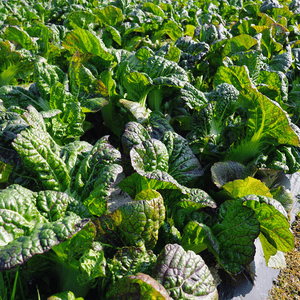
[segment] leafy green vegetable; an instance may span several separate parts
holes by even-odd
[[[214,280],[208,268],[205,264],[201,256],[197,255],[192,251],[185,251],[180,245],[174,244],[175,245],[167,244],[157,258],[157,263],[154,272],[154,278],[165,287],[169,294],[172,298],[193,299],[197,299],[199,296],[205,299],[218,299],[218,293],[214,283]]]

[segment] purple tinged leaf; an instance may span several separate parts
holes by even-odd
[[[169,294],[174,299],[197,299],[214,300],[218,299],[218,294],[214,280],[209,270],[201,256],[197,255],[192,251],[185,251],[179,244],[167,244],[158,257],[156,266],[153,275],[154,278],[165,287]]]

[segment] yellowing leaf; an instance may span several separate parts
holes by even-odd
[[[245,178],[247,179],[240,179],[229,182],[224,185],[223,184],[223,189],[229,193],[234,199],[242,197],[251,194],[261,195],[273,198],[273,197],[268,188],[264,183],[257,179],[250,177]]]

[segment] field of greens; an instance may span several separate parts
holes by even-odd
[[[289,190],[275,183],[281,173],[296,173],[300,168],[300,1],[200,0],[102,0],[0,0],[0,300],[136,299],[218,299],[220,282],[227,277],[233,279],[240,274],[247,276],[255,254],[255,240],[260,239],[267,266],[280,269],[285,263],[284,253],[294,249],[294,240],[289,221],[293,198]],[[116,201],[115,196],[132,199],[113,210],[108,205]]]

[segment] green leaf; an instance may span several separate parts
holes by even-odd
[[[37,87],[42,98],[49,101],[50,97],[50,93],[51,87],[56,85],[57,83],[66,84],[66,80],[67,80],[65,73],[57,66],[48,64],[45,62],[39,62],[35,64],[34,74],[36,82]],[[53,108],[55,107],[50,107]]]
[[[70,291],[67,291],[59,293],[53,295],[48,298],[48,300],[85,300],[82,297],[76,298],[74,294],[72,294],[74,293]]]
[[[168,165],[169,157],[167,149],[163,143],[155,139],[149,139],[135,146],[130,150],[130,154],[131,162],[133,167],[136,171],[141,170],[146,172],[150,172],[154,170],[168,171]]]
[[[23,51],[15,51],[14,46],[8,41],[0,42],[0,86],[4,86],[13,83],[15,79],[21,79],[25,80],[29,76],[32,74],[35,58],[27,53]]]
[[[71,179],[66,167],[66,166],[60,157],[59,147],[52,139],[46,131],[44,122],[40,114],[31,106],[28,106],[28,112],[23,113],[23,118],[31,125],[19,133],[12,143],[13,148],[16,150],[22,160],[24,166],[35,178],[45,189],[60,191],[64,191],[69,187]]]
[[[299,139],[297,135],[291,126],[291,123],[287,114],[279,105],[252,88],[248,88],[241,91],[240,96],[237,103],[244,107],[247,107],[250,114],[248,122],[248,126],[250,131],[257,132],[257,135],[264,136],[270,136],[277,139],[278,143],[283,144],[288,144],[292,145],[299,146]]]
[[[122,22],[124,17],[120,8],[117,7],[112,5],[108,5],[104,8],[100,10],[96,10],[96,12],[95,12],[98,18],[104,23],[111,26],[115,26],[118,22]]]
[[[105,136],[100,139],[97,142],[81,163],[76,172],[74,183],[74,187],[79,197],[88,208],[91,213],[99,216],[102,214],[107,212],[107,201],[110,194],[110,189],[116,180],[117,176],[123,170],[119,163],[121,156],[120,152],[108,143],[108,136]]]
[[[177,181],[181,184],[185,185],[192,182],[198,178],[204,173],[201,166],[199,161],[192,151],[188,144],[187,140],[175,132],[168,131],[163,135],[162,141],[166,146],[169,155],[168,164],[168,173]]]
[[[184,197],[181,201],[177,202],[177,205],[182,208],[186,209],[190,211],[195,211],[200,209],[206,207],[216,208],[217,206],[215,202],[209,195],[209,194],[202,190],[197,188],[191,188],[188,190],[188,194],[186,198],[185,194]]]
[[[146,140],[150,139],[150,136],[147,131],[140,123],[134,122],[127,122],[126,127],[121,139],[125,154],[129,155],[130,151],[134,146],[146,141]]]
[[[36,45],[33,41],[29,34],[20,28],[19,28],[15,26],[7,26],[3,35],[4,38],[10,41],[12,41],[21,45],[24,49],[31,50],[36,50]]]
[[[259,198],[259,200],[249,200],[243,203],[246,206],[252,208],[255,213],[255,217],[256,217],[260,224],[260,240],[262,245],[267,265],[270,257],[276,254],[277,250],[284,252],[292,251],[294,247],[294,237],[290,229],[290,225],[285,216],[272,205],[263,201],[264,200]]]
[[[149,90],[153,88],[152,85],[153,83],[151,79],[147,74],[136,72],[132,72],[130,73],[125,75],[123,79],[123,83],[125,88],[127,91],[127,99],[130,100],[140,103],[141,105],[145,107],[146,103],[145,104],[146,97],[149,91]]]
[[[22,264],[34,255],[43,253],[51,249],[52,247],[69,238],[82,229],[90,220],[82,220],[78,217],[73,215],[72,216],[68,216],[61,220],[49,223],[37,223],[33,229],[25,235],[15,239],[0,249],[0,270],[3,271],[18,265]]]
[[[158,237],[158,231],[163,222],[165,218],[165,209],[162,196],[158,192],[154,192],[148,191],[151,193],[151,197],[146,195],[143,197],[142,196],[145,192],[141,195],[137,194],[136,198],[139,200],[131,202],[121,205],[117,210],[121,215],[121,222],[118,229],[126,245],[138,246],[141,242],[145,245],[146,249],[152,249],[155,245],[157,241]],[[140,200],[142,198],[146,198],[145,200]]]
[[[134,173],[121,181],[117,186],[130,195],[131,198],[135,198],[136,194],[144,190],[151,189],[158,190],[163,189],[180,190],[185,194],[187,193],[186,188],[182,186],[171,176],[168,173],[158,170],[151,172],[146,172]]]
[[[79,51],[84,54],[87,53],[91,53],[96,56],[100,56],[103,60],[108,61],[113,61],[114,59],[113,55],[110,54],[101,40],[92,33],[84,29],[78,28],[68,33],[62,43],[63,47],[68,50],[73,54],[77,51]]]
[[[224,83],[227,83],[232,84],[239,92],[243,89],[247,89],[253,86],[253,85],[250,78],[248,68],[245,66],[232,66],[230,67],[220,66],[217,71],[214,77],[214,78],[213,84],[215,89],[217,85]]]
[[[212,180],[217,187],[220,188],[230,181],[233,181],[237,179],[244,179],[250,175],[254,175],[255,171],[254,168],[244,166],[244,165],[238,162],[232,161],[226,161],[224,162],[218,162],[214,164],[211,168]]]
[[[119,102],[122,105],[128,110],[134,119],[133,121],[135,121],[142,124],[146,122],[148,119],[150,115],[150,114],[149,110],[144,107],[140,104],[132,101],[129,101],[125,99],[120,99]]]
[[[111,273],[112,279],[113,277],[113,282],[125,276],[129,275],[133,275],[140,272],[145,273],[149,273],[156,261],[156,255],[150,250],[146,252],[139,248],[133,247],[123,247],[117,251],[113,258],[108,260],[107,265]]]
[[[157,31],[154,35],[153,39],[158,40],[160,40],[163,36],[164,34],[168,35],[171,39],[171,40],[175,41],[181,37],[183,33],[181,29],[178,25],[177,23],[172,20],[167,21],[169,22],[164,23],[164,24],[161,30]]]
[[[17,238],[21,237],[27,233],[33,230],[36,222],[41,223],[45,223],[48,221],[42,215],[36,206],[36,196],[34,193],[27,189],[15,184],[13,184],[5,189],[0,191],[0,213],[1,217],[0,228],[1,236],[0,243],[1,247],[5,246]]]
[[[66,20],[68,20],[71,27],[75,28],[73,29],[79,28],[84,29],[88,29],[90,25],[95,24],[93,23],[98,23],[98,18],[93,14],[87,11],[75,11],[71,12],[67,15]]]
[[[208,100],[203,92],[196,88],[191,84],[187,82],[181,90],[181,98],[185,101],[189,108],[197,110],[200,110],[208,105]]]
[[[275,199],[281,203],[288,215],[289,215],[292,209],[294,201],[293,196],[290,190],[289,190],[284,186],[279,186],[279,187],[271,189],[270,191],[274,199]]]
[[[269,64],[272,69],[276,71],[280,71],[284,73],[286,73],[290,68],[293,62],[291,47],[289,45],[286,52],[276,55],[270,62]]]
[[[118,30],[111,26],[107,25],[106,28],[106,30],[110,32],[114,41],[119,45],[121,46],[122,42],[122,40],[120,32]]]
[[[106,264],[106,260],[104,256],[104,252],[102,249],[100,252],[98,248],[96,252],[94,249],[87,249],[80,258],[79,261],[80,265],[79,268],[81,273],[79,277],[77,279],[80,285],[91,283],[90,282],[94,279],[100,277],[105,277],[106,273],[105,270]]]
[[[264,183],[257,179],[250,177],[248,177],[244,179],[237,179],[233,181],[227,183],[222,186],[225,191],[229,194],[232,199],[236,199],[246,195],[253,194],[265,196],[270,197],[272,198],[272,194],[271,194],[269,189],[268,188]]]
[[[165,288],[151,277],[149,275],[141,273],[137,273],[136,275],[130,275],[123,277],[115,284],[111,286],[106,296],[106,299],[111,299],[115,298],[120,299],[132,298],[137,299],[152,299],[167,300],[171,300]]]
[[[143,4],[143,8],[144,8],[149,11],[151,11],[154,15],[164,18],[165,16],[164,12],[163,11],[159,6],[151,2],[146,2],[144,3]]]
[[[256,39],[252,37],[247,34],[240,34],[242,35],[235,36],[228,40],[224,47],[223,52],[224,57],[227,56],[231,57],[230,56],[238,52],[250,50],[249,49],[254,46],[258,43]]]
[[[239,107],[248,108],[248,113],[247,130],[246,137],[242,138],[240,142],[237,146],[234,146],[226,157],[226,160],[231,160],[238,161],[245,164],[251,159],[258,157],[262,148],[267,147],[267,145],[286,144],[299,146],[299,138],[291,126],[291,123],[288,115],[277,103],[271,100],[253,88],[248,87],[248,88],[241,90],[237,103]]]
[[[199,253],[208,248],[216,257],[218,257],[219,249],[219,242],[212,232],[211,228],[203,224],[199,223],[195,221],[190,221],[184,228],[183,232],[183,236],[181,241],[181,245],[186,251],[191,250],[195,252],[195,253]]]
[[[243,206],[242,202],[237,200],[231,205],[230,205],[224,218],[221,223],[213,226],[212,231],[219,242],[219,247],[218,252],[219,256],[218,260],[223,267],[229,272],[233,274],[239,274],[244,268],[247,265],[254,259],[255,251],[254,241],[258,236],[260,232],[260,224],[255,215],[253,210],[247,207]]]
[[[157,261],[153,276],[157,281],[165,287],[169,294],[174,299],[193,299],[202,298],[208,300],[213,300],[218,299],[218,294],[214,280],[209,270],[201,256],[197,255],[192,251],[185,251],[180,245],[174,244],[174,245],[168,243],[159,255]]]

